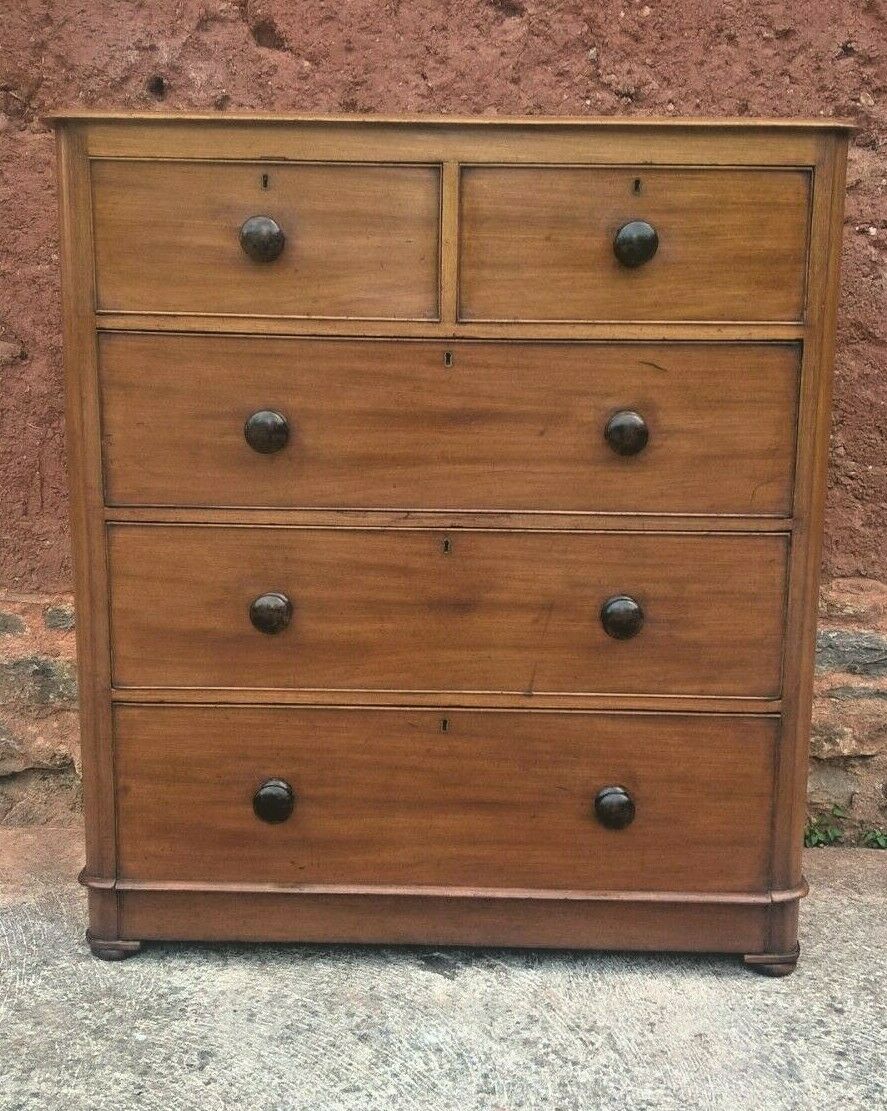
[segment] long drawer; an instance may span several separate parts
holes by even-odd
[[[755,891],[766,887],[777,720],[751,716],[345,710],[339,709],[160,707],[118,706],[114,714],[120,880],[301,885],[398,885],[589,890]],[[292,816],[273,823],[257,818],[255,796],[269,780],[280,780],[293,794]],[[607,787],[620,787],[634,807],[634,821],[620,829],[605,826],[594,802]]]
[[[780,690],[787,545],[785,535],[521,532],[452,530],[114,525],[109,528],[113,680],[118,687],[203,686],[339,690],[652,693],[778,697]]]
[[[637,320],[796,321],[803,318],[811,177],[805,169],[684,169],[664,167],[507,167],[473,166],[462,170],[460,284],[460,318],[464,320]]]
[[[239,315],[353,318],[434,319],[438,313],[440,169],[432,165],[312,164],[113,161],[96,160],[92,168],[97,308],[102,310],[177,313],[227,313]],[[276,224],[276,240],[269,236],[267,223],[254,234],[253,255],[247,249],[255,217]],[[256,249],[267,253],[257,260]]]
[[[541,344],[338,341],[210,336],[103,334],[99,343],[105,493],[110,504],[343,508],[398,508],[767,514],[790,513],[800,355],[796,346],[772,344]]]

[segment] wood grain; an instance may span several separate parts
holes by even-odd
[[[628,345],[370,342],[105,334],[100,340],[106,499],[116,505],[258,506],[538,511],[786,514],[791,505],[799,350],[789,345]],[[290,422],[290,443],[275,455],[256,454],[243,439],[243,424],[253,410],[277,409]],[[617,456],[602,436],[608,418],[619,409],[639,410],[650,428],[650,442],[639,456]]]
[[[470,127],[489,132],[498,130],[512,133],[517,126],[564,131],[654,131],[673,134],[688,131],[717,132],[751,132],[757,137],[771,132],[784,135],[794,132],[853,131],[857,126],[847,118],[818,116],[789,118],[771,117],[676,117],[672,115],[615,118],[610,116],[493,115],[485,116],[432,113],[320,113],[273,110],[207,111],[189,110],[101,109],[78,106],[56,108],[41,117],[46,122],[83,121],[109,123],[121,122],[142,125],[160,122],[166,125],[185,124],[200,132],[209,124],[221,125],[247,123],[253,128],[260,123],[274,124],[289,131],[293,124],[343,125],[349,130],[368,131],[393,125],[410,131],[425,125],[460,131]]]
[[[504,695],[500,692],[459,691],[446,693],[447,705],[453,708],[475,709],[480,711],[501,709],[503,705],[529,713],[547,710],[574,711],[634,711],[737,713],[780,713],[783,700],[744,696],[728,697],[709,695],[565,693],[546,694],[523,692]],[[437,707],[441,702],[441,693],[432,691],[338,690],[334,692],[293,688],[195,687],[117,687],[110,692],[113,702],[144,704],[225,704],[317,706],[360,706],[364,708],[421,707]]]
[[[779,696],[787,544],[780,535],[574,534],[416,531],[236,528],[115,525],[109,529],[115,686],[232,686],[452,691],[657,693]],[[605,599],[624,592],[637,598],[648,616],[642,632],[633,640],[616,641],[604,634],[598,613]],[[291,627],[274,637],[256,632],[247,617],[251,600],[266,591],[282,591],[291,598],[296,612]]]
[[[761,906],[661,904],[641,904],[615,901],[590,904],[576,901],[473,899],[347,895],[236,894],[220,892],[155,892],[127,891],[120,894],[122,937],[142,939],[338,942],[400,944],[510,946],[692,951],[745,953],[762,951],[766,944],[769,908]]]
[[[809,173],[798,170],[696,170],[655,167],[589,168],[516,167],[463,167],[461,225],[460,320],[799,320],[803,317],[810,181]],[[613,237],[620,226],[632,220],[647,220],[659,231],[659,250],[651,261],[635,269],[623,267],[613,255]]]
[[[801,877],[801,851],[807,811],[807,791],[817,624],[819,615],[819,582],[822,532],[827,481],[835,337],[839,287],[848,138],[843,136],[821,143],[819,161],[814,180],[812,244],[809,275],[810,303],[817,307],[804,347],[799,425],[799,446],[794,511],[797,529],[792,546],[791,583],[787,611],[785,742],[780,748],[779,803],[774,822],[773,873],[776,883],[794,883]],[[787,952],[797,937],[797,914],[775,934],[774,945]]]
[[[258,308],[265,314],[316,317],[436,319],[438,312],[438,276],[440,173],[438,166],[359,166],[239,164],[214,165],[192,162],[97,161],[92,162],[97,297],[100,310],[222,312],[247,313]],[[282,256],[272,263],[254,263],[242,251],[238,239],[242,222],[254,215],[273,216],[288,237]]]
[[[102,331],[188,332],[221,334],[334,336],[340,338],[409,338],[531,341],[535,340],[671,342],[682,341],[789,342],[803,340],[805,327],[799,322],[662,321],[621,323],[617,322],[566,322],[512,321],[504,322],[373,320],[361,320],[358,328],[352,320],[270,316],[257,311],[247,314],[152,313],[100,311],[95,316],[96,328]],[[454,288],[446,291],[446,303],[451,306],[456,293]]]
[[[103,117],[90,119],[86,132],[90,157],[318,160],[378,161],[381,151],[394,161],[533,162],[639,165],[666,164],[739,166],[748,165],[807,166],[818,161],[818,136],[846,133],[849,124],[840,120],[790,121],[717,120],[613,118],[603,121],[592,118],[556,119],[436,119],[425,115],[394,121],[381,117],[340,119],[267,116],[241,119],[215,114],[212,118],[154,114],[128,119]]]
[[[121,879],[351,884],[400,884],[617,890],[753,891],[766,886],[774,752],[778,725],[772,718],[629,715],[451,713],[443,733],[441,712],[308,710],[271,708],[119,707],[115,710]],[[252,812],[252,793],[270,776],[289,781],[298,799],[292,818],[276,826],[259,821]],[[593,797],[607,784],[622,784],[635,800],[638,816],[625,830],[607,830],[593,817]]]
[[[96,338],[92,325],[94,308],[91,265],[92,249],[90,187],[85,133],[76,125],[60,133],[57,150],[62,271],[61,279],[65,382],[65,413],[70,522],[74,561],[79,720],[80,724],[86,868],[100,875],[113,875],[116,869],[116,851],[111,713],[109,700],[110,672],[108,593],[103,506]],[[118,903],[114,891],[89,891],[90,921],[98,936],[115,937],[118,933]]]
[[[397,531],[436,528],[449,530],[494,529],[507,532],[533,530],[570,532],[574,531],[729,532],[761,532],[790,533],[793,528],[793,518],[768,516],[605,513],[571,513],[534,511],[354,510],[257,508],[154,507],[106,506],[103,514],[108,522],[148,523],[343,527],[348,528],[385,528]]]

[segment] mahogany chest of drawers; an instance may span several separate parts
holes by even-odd
[[[847,129],[838,123],[111,116],[58,116],[70,463],[77,584],[90,944],[99,957],[120,958],[148,939],[312,940],[727,951],[774,975],[795,967],[819,554]]]

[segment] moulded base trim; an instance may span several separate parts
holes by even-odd
[[[120,937],[137,940],[348,943],[721,952],[744,954],[764,952],[767,948],[772,904],[618,900],[417,895],[316,894],[125,890],[118,893]]]

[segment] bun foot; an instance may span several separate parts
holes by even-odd
[[[142,947],[142,942],[134,940],[104,940],[93,937],[87,929],[86,938],[93,956],[99,959],[107,961],[118,961],[123,960],[138,953]]]
[[[785,954],[753,954],[745,955],[744,964],[763,975],[774,977],[786,977],[795,971],[801,948],[797,945],[792,952]]]

